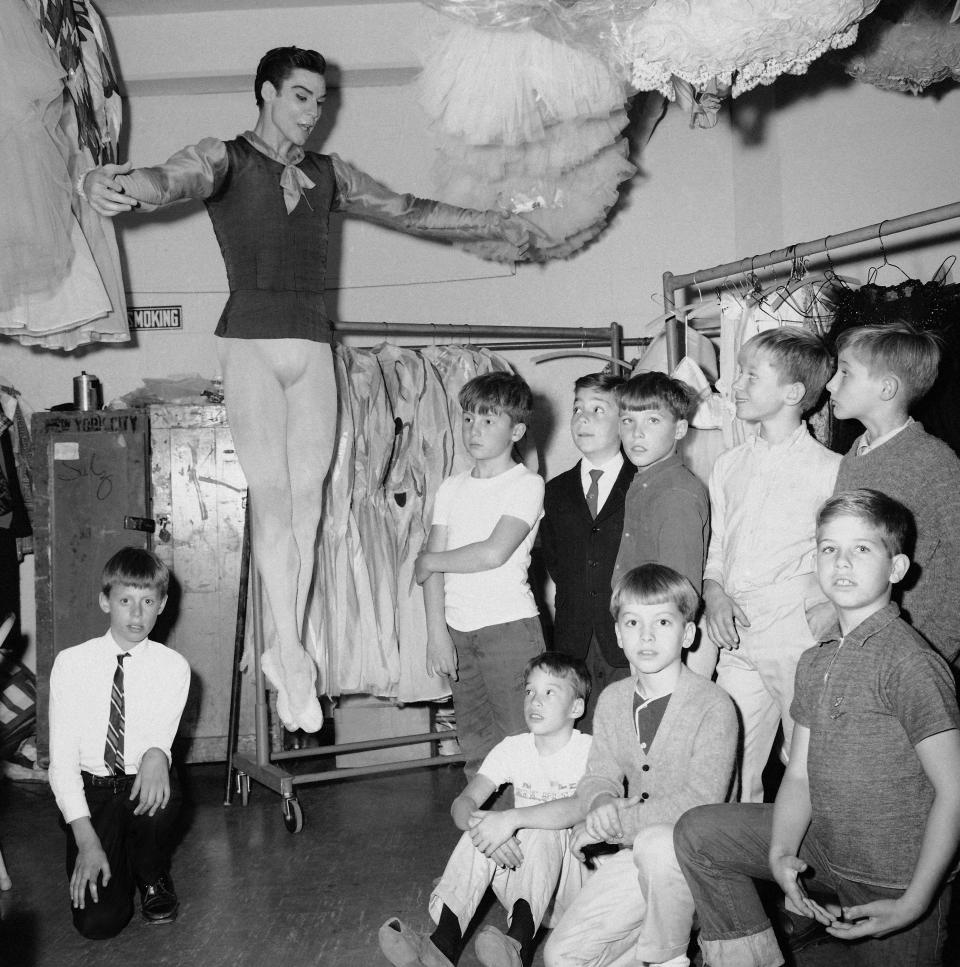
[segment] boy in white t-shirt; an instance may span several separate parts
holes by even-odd
[[[503,739],[490,753],[465,790],[454,801],[450,810],[455,823],[464,832],[430,898],[429,911],[437,926],[429,937],[421,936],[394,917],[385,922],[379,933],[381,950],[394,967],[452,967],[463,950],[463,937],[487,888],[491,886],[508,913],[509,928],[506,934],[489,924],[479,930],[474,948],[483,967],[519,967],[530,964],[536,932],[551,906],[558,915],[582,885],[583,868],[569,850],[569,827],[582,818],[583,810],[574,793],[585,769],[592,738],[573,728],[589,696],[591,680],[582,660],[547,651],[531,660],[526,667],[523,712],[529,732]],[[480,808],[494,791],[507,783],[513,786],[516,807],[503,811],[486,811]]]
[[[426,550],[416,559],[416,580],[423,585],[428,633],[426,672],[450,677],[457,720],[458,737],[466,758],[465,771],[469,780],[492,748],[505,737],[525,731],[520,696],[526,663],[545,649],[536,603],[527,580],[530,552],[543,511],[544,479],[514,460],[513,447],[524,435],[534,402],[530,388],[519,375],[493,371],[470,380],[460,391],[463,442],[474,461],[473,469],[445,479],[438,490]]]

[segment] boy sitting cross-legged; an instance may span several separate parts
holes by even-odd
[[[677,855],[696,901],[705,964],[715,967],[776,967],[784,961],[752,879],[774,879],[785,894],[788,909],[823,923],[831,936],[850,941],[843,963],[863,967],[928,967],[941,964],[960,829],[960,717],[951,669],[901,617],[890,595],[911,562],[902,552],[912,524],[907,508],[886,495],[865,489],[837,494],[825,503],[817,516],[817,572],[820,585],[839,615],[839,633],[803,653],[798,664],[792,713],[795,723],[789,761],[775,804],[708,805],[688,812],[678,823],[675,836]]]
[[[553,899],[558,911],[579,887],[583,870],[568,849],[569,828],[582,817],[580,804],[573,794],[583,773],[591,738],[573,728],[587,701],[590,684],[583,661],[547,651],[527,663],[523,709],[529,732],[503,739],[486,757],[478,773],[451,805],[454,823],[464,832],[430,898],[430,912],[438,928],[428,937],[422,937],[393,917],[380,928],[380,950],[395,967],[449,967],[458,960],[467,928],[487,888],[491,886],[507,910],[509,927],[506,935],[491,925],[479,930],[475,951],[484,967],[519,967],[530,964],[534,937]],[[515,808],[499,812],[480,809],[493,792],[505,784],[513,785]]]
[[[619,643],[630,663],[632,678],[609,685],[599,699],[594,720],[594,738],[585,773],[576,791],[587,820],[573,834],[572,845],[575,853],[592,843],[606,842],[620,845],[621,851],[603,861],[568,908],[547,942],[544,956],[546,967],[633,967],[642,963],[685,967],[695,908],[673,851],[673,825],[691,806],[723,801],[731,789],[738,732],[736,713],[732,701],[719,687],[682,665],[682,652],[693,641],[698,597],[684,576],[661,564],[647,564],[628,572],[615,589],[611,603]]]

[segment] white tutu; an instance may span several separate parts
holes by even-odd
[[[626,97],[623,85],[609,66],[591,54],[556,42],[530,29],[508,30],[485,29],[450,21],[425,59],[418,81],[420,103],[439,131],[471,145],[505,144],[514,145],[543,140],[549,127],[559,122],[606,117],[623,106]]]
[[[624,46],[633,64],[632,83],[640,90],[657,90],[672,100],[671,76],[675,75],[699,87],[716,78],[728,84],[732,79],[734,96],[786,73],[803,74],[811,62],[830,49],[848,47],[857,37],[857,22],[873,10],[879,0],[660,0],[627,25]]]
[[[503,209],[522,213],[546,235],[527,256],[541,260],[569,255],[603,230],[608,210],[617,201],[619,184],[634,173],[621,132],[627,126],[625,86],[612,66],[587,50],[563,43],[526,26],[511,29],[476,26],[473,22],[452,21],[442,24],[419,79],[420,100],[439,134],[439,151],[434,174],[443,199],[466,207]],[[486,259],[509,262],[517,260],[517,249],[507,243],[491,241],[465,244],[461,247]],[[523,4],[507,4],[510,15],[523,16]],[[475,2],[470,8],[472,17],[478,10]]]

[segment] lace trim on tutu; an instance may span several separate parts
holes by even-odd
[[[857,23],[875,7],[877,0],[695,0],[661,0],[626,27],[624,44],[632,63],[631,81],[638,90],[656,90],[671,100],[673,95],[670,79],[674,74],[699,88],[715,78],[732,85],[735,96],[786,73],[801,74],[827,50],[850,46],[857,37]]]

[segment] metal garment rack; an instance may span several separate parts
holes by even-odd
[[[867,241],[960,217],[960,202],[910,214],[815,240],[799,243],[766,253],[746,257],[738,260],[680,275],[667,271],[663,273],[663,299],[665,312],[669,314],[676,311],[676,293],[690,286],[751,273],[763,268],[820,253],[829,252]],[[682,356],[684,322],[675,315],[668,315],[666,322],[668,370],[672,371]]]
[[[260,661],[263,651],[262,586],[250,556],[249,509],[244,537],[228,732],[226,784],[224,805],[231,805],[236,792],[245,806],[248,802],[251,779],[280,795],[283,823],[292,834],[302,831],[303,812],[295,790],[301,785],[463,762],[464,755],[439,755],[438,743],[457,737],[455,730],[388,737],[309,748],[272,751],[267,688]],[[425,337],[432,342],[466,339],[471,346],[501,349],[609,347],[611,359],[620,360],[625,345],[645,344],[647,339],[624,339],[619,323],[603,327],[486,326],[347,322],[335,325],[335,334],[414,338]],[[323,771],[294,774],[277,764],[290,760],[338,755],[429,743],[431,751],[428,756],[373,765],[331,768]],[[245,631],[248,575],[252,592],[250,603],[253,626],[254,684],[254,754],[249,755],[235,751],[239,732],[240,662]]]

